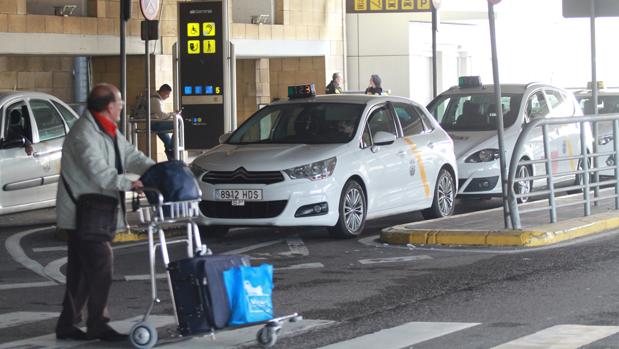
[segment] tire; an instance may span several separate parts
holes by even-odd
[[[199,225],[199,229],[201,237],[204,238],[221,238],[225,237],[228,232],[229,228],[230,227],[222,226],[209,226]]]
[[[532,172],[530,166],[520,165],[517,168],[514,186],[514,190],[516,194],[527,194],[531,192],[533,187],[533,180],[523,181],[517,181],[518,178],[530,177]],[[525,203],[529,201],[529,195],[524,197],[519,197],[516,201],[520,204]]]
[[[424,219],[429,219],[445,217],[453,214],[455,206],[455,188],[453,175],[447,170],[443,168],[440,171],[437,180],[432,205],[430,208],[426,209],[421,212]]]
[[[579,185],[584,186],[584,174],[576,174],[574,178],[574,182],[573,185]],[[583,189],[575,189],[567,191],[567,194],[575,194],[582,193]],[[580,159],[577,166],[577,170],[583,170],[583,164],[582,159]],[[589,183],[593,183],[595,178],[593,174],[589,174]],[[587,158],[588,168],[591,169],[591,158]]]
[[[267,327],[263,327],[258,331],[257,336],[257,340],[260,345],[265,348],[273,346],[277,341],[277,335],[273,329]]]
[[[150,324],[146,322],[141,322],[134,325],[131,329],[129,333],[129,340],[133,348],[140,349],[149,349],[154,347],[158,339],[157,329]]]
[[[339,208],[339,218],[335,226],[327,228],[331,235],[337,238],[353,238],[359,236],[362,232],[364,228],[367,211],[365,194],[362,187],[354,180],[349,180],[344,186],[340,197]]]

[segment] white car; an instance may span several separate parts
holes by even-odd
[[[457,174],[452,140],[422,106],[406,98],[381,96],[351,95],[329,95],[290,99],[272,104],[256,112],[233,133],[222,137],[223,143],[205,152],[193,161],[191,167],[201,186],[203,198],[200,206],[203,214],[201,225],[206,225],[207,234],[224,235],[229,227],[250,226],[325,226],[335,237],[353,237],[362,233],[366,219],[419,210],[427,217],[449,216],[453,213]]]
[[[603,88],[598,91],[598,114],[619,114],[619,88]],[[613,151],[613,130],[612,121],[598,123],[598,133],[597,140],[599,153],[605,153]],[[585,114],[590,115],[594,113],[591,88],[574,91],[575,97],[579,102]],[[615,166],[616,162],[614,155],[608,155],[599,158],[598,168],[603,169],[599,172],[600,176],[609,176],[614,177],[614,169],[602,170],[605,168],[611,168]]]
[[[10,213],[46,207],[55,206],[57,183],[59,178],[62,144],[69,129],[79,117],[71,108],[56,97],[44,93],[21,91],[0,91],[0,189],[0,215]]]
[[[495,97],[493,85],[482,85],[479,79],[468,77],[460,80],[460,83],[439,95],[428,105],[428,109],[454,140],[458,163],[459,183],[458,197],[469,198],[477,198],[501,196],[500,172]],[[569,117],[582,115],[582,111],[572,93],[557,87],[540,83],[510,84],[501,85],[502,96],[501,101],[504,117],[504,138],[507,157],[506,163],[509,164],[518,136],[526,123],[535,118]],[[578,124],[548,126],[549,133],[551,157],[555,158],[580,154],[580,128]],[[577,183],[581,183],[581,176],[571,173],[581,166],[578,160],[552,160],[552,172],[558,180],[573,180]],[[544,153],[541,128],[537,127],[520,157],[525,160],[543,159]],[[533,166],[519,165],[516,178],[545,174],[544,163]],[[546,180],[534,181],[518,181],[515,186],[516,194],[527,194],[537,185]],[[589,127],[586,131],[587,137],[587,149],[591,150],[591,135]],[[528,196],[519,199],[520,202],[527,202]]]

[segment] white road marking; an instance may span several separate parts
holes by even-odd
[[[557,325],[535,333],[495,347],[492,349],[575,349],[619,332],[619,326],[596,326],[574,325]]]
[[[60,283],[65,284],[66,282],[66,278],[64,274],[60,270],[63,265],[67,263],[68,257],[64,257],[53,261],[47,264],[44,269],[44,273],[50,278]]]
[[[33,229],[18,233],[12,235],[7,238],[5,242],[5,247],[8,252],[14,260],[35,273],[51,281],[56,281],[45,274],[44,267],[40,264],[34,260],[29,258],[26,254],[22,248],[20,243],[22,238],[31,234],[36,233],[47,230],[55,227],[47,227],[41,228]]]
[[[391,349],[410,348],[412,345],[455,332],[479,325],[479,323],[460,323],[438,322],[413,322],[373,333],[323,347],[319,349],[374,349],[378,348],[385,349]]]
[[[303,269],[322,268],[325,266],[321,263],[303,263],[305,264],[300,264],[292,265],[287,267],[275,268],[275,271],[294,270]]]
[[[411,256],[392,257],[384,258],[379,258],[363,259],[359,260],[359,263],[364,265],[373,264],[385,263],[404,262],[421,260],[434,259],[427,255],[413,255]]]
[[[36,253],[48,252],[63,251],[67,251],[67,247],[66,245],[64,246],[53,246],[49,247],[33,248],[32,251]]]
[[[280,239],[281,240],[277,240],[269,241],[253,245],[237,249],[224,252],[222,253],[225,255],[243,254],[243,253],[265,247],[281,243],[284,241]]]
[[[22,283],[4,284],[0,284],[0,290],[20,289],[23,288],[43,287],[56,286],[59,284],[53,281],[43,281],[41,282],[34,282]]]
[[[139,281],[150,280],[150,274],[143,274],[139,275],[128,275],[124,276],[124,280],[127,281]],[[164,279],[168,276],[167,275],[166,273],[158,273],[154,275],[156,279]]]
[[[21,311],[19,312],[14,312],[10,313],[0,314],[0,329],[12,327],[34,322],[41,321],[53,318],[57,318],[60,314],[57,312],[25,312]]]
[[[287,238],[286,241],[289,247],[290,251],[280,253],[280,255],[289,256],[289,257],[294,256],[307,256],[309,255],[309,251],[305,245],[304,244],[301,238],[297,237],[290,237],[292,238]]]
[[[13,349],[36,348],[58,349],[73,348],[83,346],[87,343],[92,343],[95,341],[56,340],[54,333],[37,337],[0,344],[0,349]],[[122,333],[128,333],[128,332],[134,324],[141,321],[144,316],[138,316],[124,320],[110,322],[110,325],[118,331]],[[175,321],[173,316],[150,315],[148,322],[157,328],[171,324]]]

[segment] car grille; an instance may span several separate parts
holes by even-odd
[[[232,206],[231,202],[225,201],[201,201],[200,206],[201,211],[206,217],[215,218],[235,218],[242,219],[265,218],[271,218],[280,215],[283,211],[287,203],[287,200],[281,200],[279,201],[259,201],[261,202],[246,201],[244,206]]]
[[[233,171],[209,171],[202,177],[202,181],[212,184],[271,184],[284,181],[284,175],[279,171],[248,171],[241,167]]]

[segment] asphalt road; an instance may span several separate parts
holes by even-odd
[[[619,236],[613,232],[548,248],[532,250],[432,248],[389,246],[374,241],[382,227],[420,220],[416,213],[369,222],[365,235],[356,240],[332,240],[324,229],[235,229],[224,239],[208,241],[209,247],[216,253],[242,250],[253,258],[253,264],[270,263],[275,267],[274,303],[277,314],[300,312],[304,317],[306,326],[294,334],[286,333],[286,325],[275,348],[320,348],[331,344],[333,348],[483,348],[491,348],[530,336],[505,348],[524,348],[523,343],[539,343],[532,348],[549,348],[549,344],[565,343],[557,348],[619,348],[619,305],[618,288]],[[49,227],[55,218],[51,209],[0,217],[0,239],[4,252],[0,254],[0,348],[81,347],[111,347],[100,343],[57,342],[52,339],[33,339],[53,332],[64,289],[61,283],[64,271],[64,244],[54,238]],[[114,321],[143,315],[150,298],[147,254],[144,244],[124,244],[115,248],[115,274],[109,309]],[[172,310],[164,278],[158,281],[162,303],[156,306],[154,313],[166,317],[158,331],[165,347],[216,347],[225,335],[179,342],[170,335]],[[471,210],[496,206],[498,199],[460,206]],[[182,257],[185,252],[184,246],[171,247],[172,256]],[[251,333],[247,340],[226,347],[240,347],[253,338]],[[232,331],[230,336],[240,338],[245,335]]]

